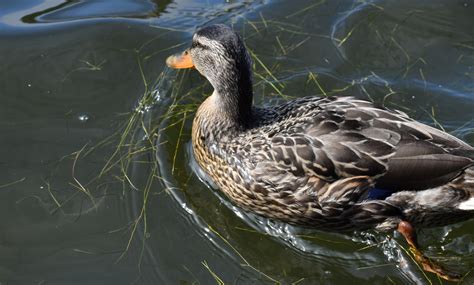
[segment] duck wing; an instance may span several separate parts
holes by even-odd
[[[376,179],[376,187],[388,189],[395,191],[400,190],[422,190],[446,184],[457,176],[466,168],[474,164],[474,149],[459,139],[442,131],[413,120],[404,113],[376,107],[370,103],[349,98],[343,100],[341,105],[344,112],[344,121],[340,123],[341,127],[353,120],[365,122],[361,124],[351,124],[355,126],[354,131],[363,136],[358,143],[351,145],[360,152],[365,152],[374,157],[385,166],[385,172]],[[380,152],[380,142],[384,142],[384,147],[388,144],[392,146],[392,154],[385,158],[379,155],[389,152],[385,149]],[[360,146],[368,147],[368,152]],[[377,176],[377,172],[373,172],[371,176]],[[347,108],[347,103],[352,106]],[[345,137],[341,137],[342,142]]]
[[[375,186],[393,191],[426,189],[447,183],[457,176],[467,167],[474,164],[474,149],[462,141],[444,132],[412,120],[404,113],[376,107],[372,103],[347,97],[318,100],[303,98],[278,107],[280,121],[272,125],[268,131],[266,163],[261,164],[260,173],[264,179],[279,181],[297,181],[296,177],[315,176],[329,183],[354,176],[366,176],[375,181]],[[277,167],[270,171],[272,165]]]
[[[467,150],[451,149],[442,144],[438,144],[436,139],[420,140],[413,140],[402,140],[398,145],[394,156],[388,158],[388,170],[384,176],[380,177],[377,181],[377,186],[383,188],[389,189],[418,190],[431,188],[448,183],[461,173],[465,169],[474,163],[473,159],[466,155],[474,152],[473,150]]]

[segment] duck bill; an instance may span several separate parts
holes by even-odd
[[[183,53],[175,55],[169,56],[166,61],[166,64],[170,67],[176,69],[194,68],[194,65],[191,58],[190,52],[187,50],[183,52]]]

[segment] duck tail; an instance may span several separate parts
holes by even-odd
[[[466,199],[460,203],[459,202],[458,208],[462,210],[469,211],[474,211],[474,165],[472,165],[464,171],[463,175],[459,178],[456,180],[461,179],[461,181],[459,181],[461,184],[462,189],[466,191],[467,195]]]

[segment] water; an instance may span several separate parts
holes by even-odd
[[[1,133],[0,190],[0,282],[10,284],[214,284],[215,275],[226,283],[245,284],[299,283],[304,284],[394,284],[439,282],[433,275],[424,276],[403,249],[404,241],[401,237],[367,232],[332,234],[296,228],[242,212],[196,175],[189,150],[191,124],[195,108],[212,89],[195,71],[177,72],[165,68],[165,57],[187,46],[196,26],[220,22],[231,25],[244,36],[247,46],[254,52],[256,104],[272,104],[283,101],[285,96],[296,97],[310,95],[350,95],[372,100],[404,111],[419,120],[446,130],[474,145],[474,17],[474,1],[228,1],[95,1],[23,0],[0,2],[0,129]],[[442,228],[421,230],[420,242],[428,253],[461,272],[468,272],[474,265],[471,221]],[[473,284],[474,278],[469,274],[462,283]]]

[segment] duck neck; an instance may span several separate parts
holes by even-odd
[[[235,76],[221,77],[218,83],[213,84],[214,89],[213,98],[217,112],[221,115],[222,119],[228,122],[230,128],[234,127],[240,130],[250,127],[252,120],[252,105],[253,97],[252,82],[250,76],[246,74],[239,74]]]

